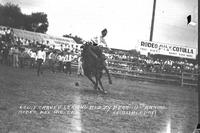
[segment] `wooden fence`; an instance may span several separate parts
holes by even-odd
[[[187,73],[185,72],[178,74],[179,73],[173,74],[160,73],[140,71],[124,69],[123,68],[111,67],[108,66],[109,71],[111,75],[124,79],[130,79],[146,81],[151,81],[161,83],[170,83],[183,86],[195,86],[196,88],[198,81],[197,83],[198,75],[199,74]],[[77,65],[76,63],[72,63],[72,67],[75,71],[77,69]],[[122,63],[132,63],[130,62],[122,61],[110,60],[108,61],[112,61]]]
[[[179,73],[170,74],[162,73],[148,72],[142,71],[130,70],[122,68],[110,67],[108,65],[108,69],[109,69],[111,74],[117,77],[132,79],[144,80],[158,82],[168,83],[172,83],[183,86],[187,85],[190,86],[195,86],[196,88],[198,81],[197,83],[198,78],[198,74],[189,73],[185,72]],[[133,62],[120,61],[112,60],[108,60],[111,62],[116,62],[128,64],[132,63]]]
[[[183,72],[181,76],[181,86],[187,85],[192,86],[197,86],[198,84],[198,80],[197,82],[198,78],[198,74],[195,74]]]
[[[178,73],[174,74],[158,73],[152,72],[139,71],[126,69],[122,68],[114,67],[109,67],[108,65],[108,67],[110,74],[116,77],[122,78],[125,79],[129,79],[146,81],[150,81],[162,83],[172,83],[178,85],[184,86],[188,85],[189,86],[197,86],[197,84],[198,74],[188,73],[184,72],[179,74]],[[126,63],[133,63],[131,62],[113,60],[109,60],[110,62],[115,61],[113,62]],[[75,72],[77,69],[77,63],[72,63],[72,68]]]

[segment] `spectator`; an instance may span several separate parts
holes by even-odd
[[[53,73],[55,73],[56,61],[57,56],[55,50],[49,54],[49,64],[51,69]]]
[[[3,56],[3,64],[8,65],[8,59],[9,49],[7,45],[5,45],[2,47],[3,53],[2,52]]]
[[[78,71],[77,72],[78,76],[83,76],[84,74],[82,66],[82,57],[80,56],[78,56]]]
[[[64,71],[66,74],[67,76],[68,72],[70,76],[71,74],[71,67],[72,57],[71,53],[67,53],[64,58],[64,69],[65,67]]]
[[[26,55],[25,50],[24,48],[20,48],[19,59],[20,68],[24,68],[25,59]]]
[[[63,64],[64,58],[63,53],[59,53],[59,55],[57,57],[59,64],[59,72],[63,71]]]
[[[13,50],[13,66],[14,68],[18,68],[19,66],[19,51],[18,46],[15,45],[14,49]]]
[[[44,47],[42,47],[37,53],[36,59],[37,63],[37,75],[40,76],[38,75],[43,74],[43,70],[40,68],[42,68],[42,64],[46,61],[46,52],[44,51]]]
[[[32,50],[31,49],[29,53],[30,59],[30,68],[34,68],[35,66],[36,54],[37,53]]]
[[[11,66],[12,66],[13,62],[13,57],[14,47],[12,47],[9,49],[8,60],[8,65]]]

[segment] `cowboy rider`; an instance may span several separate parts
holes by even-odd
[[[101,35],[100,37],[96,37],[90,40],[92,41],[88,43],[91,44],[92,44],[89,51],[90,51],[90,52],[93,56],[94,57],[99,61],[99,67],[102,67],[108,74],[108,68],[107,70],[105,59],[106,61],[106,57],[103,53],[101,47],[103,46],[107,48],[108,48],[106,43],[104,39],[104,37],[105,37],[107,33],[107,29],[105,29],[101,31]],[[109,78],[109,82],[112,84],[111,78],[110,80]],[[96,53],[97,51],[98,55]]]

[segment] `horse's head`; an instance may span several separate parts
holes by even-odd
[[[82,50],[85,51],[91,46],[91,42],[85,42],[80,48],[84,49]]]
[[[90,42],[84,42],[82,46],[79,48],[83,49],[81,50],[81,54],[82,58],[86,58],[85,57],[88,52],[86,51],[88,51],[89,43]]]

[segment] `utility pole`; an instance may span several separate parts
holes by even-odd
[[[198,92],[198,113],[199,111],[198,116],[198,125],[197,125],[199,128],[200,130],[200,88],[199,90],[200,83],[198,82],[198,88],[197,86]],[[199,82],[200,80],[200,76],[199,73],[200,75],[200,70],[199,66],[200,64],[198,60],[198,80]],[[197,57],[199,61],[200,57],[200,53],[198,50],[198,57]],[[198,37],[198,46],[200,44],[200,40]],[[198,14],[198,22],[200,20],[199,13]],[[200,30],[200,26],[198,26],[198,32]],[[198,7],[200,5],[199,1],[198,3]],[[198,8],[198,13],[200,10],[200,8]]]
[[[198,121],[197,130],[198,128],[200,133],[200,88],[199,90],[200,83],[198,82],[198,88],[197,86],[198,92],[198,113],[199,111],[198,116]],[[198,60],[198,80],[199,82],[200,80],[200,70],[199,66],[200,64]],[[197,57],[199,61],[200,57],[200,54],[198,50],[198,57]],[[198,37],[198,46],[200,44],[200,40]],[[198,26],[198,32],[200,30],[200,26]],[[198,22],[200,19],[199,18],[199,12],[198,14]],[[198,13],[200,10],[199,7],[198,9]],[[200,4],[198,1],[198,3],[198,7]]]
[[[153,7],[152,18],[151,22],[151,26],[150,37],[149,41],[152,41],[153,37],[154,24],[155,14],[156,4],[156,0],[154,0]]]

